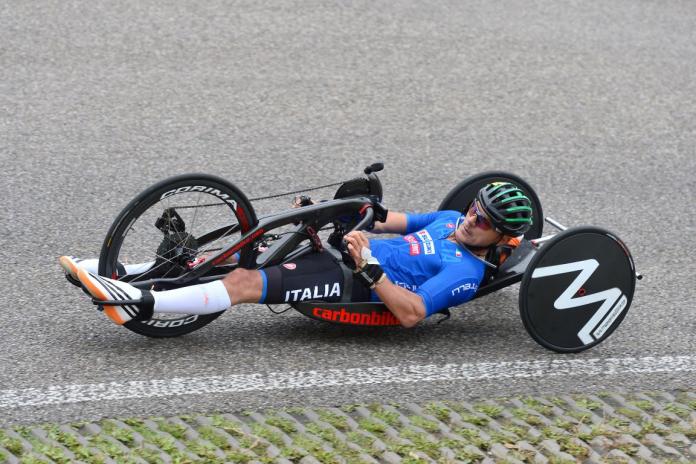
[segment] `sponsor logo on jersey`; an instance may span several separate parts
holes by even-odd
[[[400,323],[391,312],[381,312],[373,311],[369,313],[359,313],[346,311],[344,307],[339,310],[329,309],[318,307],[314,307],[311,312],[315,317],[329,321],[350,324],[374,326],[399,325]]]
[[[317,286],[285,291],[285,302],[305,301],[305,300],[326,298],[336,296],[341,296],[341,290],[340,285],[337,281],[332,284],[325,284],[322,286]]]
[[[422,230],[416,233],[416,234],[420,239],[423,245],[424,254],[429,255],[435,254],[435,245],[430,235],[427,230]]]
[[[419,255],[421,250],[420,245],[417,239],[412,235],[407,235],[403,237],[408,243],[409,241],[409,252],[410,256]]]
[[[455,288],[451,291],[451,295],[454,296],[462,292],[465,292],[471,290],[475,291],[478,290],[478,284],[474,283],[466,283],[464,284],[459,286]]]
[[[294,263],[286,263],[282,266],[289,270],[295,270],[296,268],[296,264]]]
[[[426,230],[422,230],[415,233],[420,238],[420,240],[424,242],[427,241],[432,241],[432,239],[428,231]]]
[[[401,287],[413,292],[417,291],[418,286],[414,284],[412,285],[409,284],[405,282],[397,281],[393,281],[394,284]]]

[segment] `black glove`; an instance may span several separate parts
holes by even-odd
[[[362,268],[356,269],[353,272],[356,279],[365,286],[370,289],[374,289],[376,285],[386,278],[386,276],[380,264],[365,264]]]
[[[377,284],[384,280],[386,276],[378,260],[372,256],[370,248],[362,248],[361,252],[362,260],[359,266],[355,267],[354,271],[354,276],[360,283],[373,290]]]

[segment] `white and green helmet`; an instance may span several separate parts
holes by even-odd
[[[533,223],[533,215],[532,202],[519,187],[509,182],[493,182],[480,189],[476,198],[485,212],[489,216],[494,227],[504,234],[511,235],[522,235],[527,232]]]

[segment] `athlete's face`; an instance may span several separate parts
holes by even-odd
[[[480,247],[489,246],[499,241],[504,235],[497,231],[492,225],[488,216],[481,209],[477,201],[474,201],[465,216],[460,220],[459,225],[455,231],[455,237],[458,242],[467,245]]]

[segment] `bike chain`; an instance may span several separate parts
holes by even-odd
[[[268,199],[277,198],[294,194],[323,189],[324,188],[340,185],[349,181],[347,180],[339,182],[333,183],[320,186],[303,189],[289,192],[262,197],[253,198],[249,199],[250,202]]]
[[[276,194],[263,197],[259,197],[248,199],[249,202],[251,202],[269,199],[278,198],[304,192],[312,191],[334,186],[341,185],[349,181],[348,179],[344,181],[313,187],[307,188],[299,190]],[[224,203],[217,203],[215,204],[192,205],[188,206],[175,206],[174,209],[185,209],[198,208],[218,206]]]

